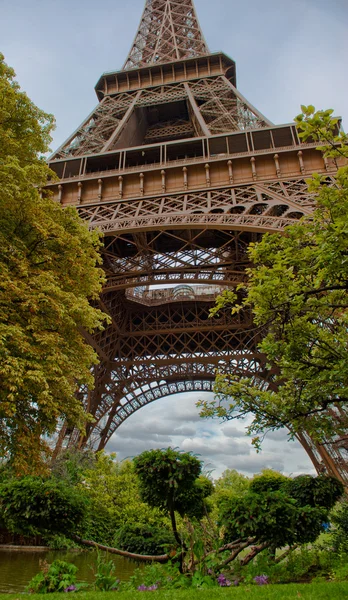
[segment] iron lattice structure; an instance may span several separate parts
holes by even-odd
[[[98,106],[50,159],[50,165],[60,179],[50,185],[55,199],[64,206],[74,205],[91,228],[98,227],[105,234],[104,263],[107,281],[100,299],[100,307],[111,316],[112,321],[105,331],[86,336],[99,355],[100,363],[95,369],[95,390],[81,390],[81,399],[95,420],[87,425],[86,436],[80,440],[78,432],[62,427],[57,448],[66,443],[104,448],[113,433],[134,412],[154,400],[180,391],[211,390],[216,370],[240,376],[251,376],[257,385],[272,387],[274,374],[267,370],[264,358],[257,349],[261,333],[254,327],[250,313],[209,318],[209,310],[217,294],[226,287],[233,287],[246,279],[248,245],[267,231],[282,231],[284,227],[312,211],[313,203],[304,179],[314,171],[325,173],[329,184],[335,177],[336,164],[316,151],[316,143],[302,143],[293,124],[275,126],[246,100],[236,88],[235,63],[223,53],[209,54],[191,0],[147,0],[140,26],[123,70],[102,75],[96,86]],[[338,439],[319,447],[304,433],[299,437],[318,471],[325,469],[346,481],[345,440]]]
[[[132,47],[123,68],[130,69],[157,63],[164,63],[196,56],[207,55],[209,51],[199,24],[192,0],[147,0],[138,30]]]

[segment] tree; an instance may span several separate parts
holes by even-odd
[[[164,450],[155,450],[145,451],[134,459],[135,470],[140,480],[140,492],[143,500],[151,506],[166,510],[170,516],[174,535],[177,542],[181,546],[181,541],[177,529],[175,511],[178,511],[181,516],[187,515],[194,518],[200,518],[204,516],[205,506],[204,499],[212,493],[213,486],[207,479],[200,476],[202,466],[200,461],[194,456],[189,453],[183,453],[170,448]]]
[[[301,138],[318,141],[321,145],[318,149],[330,160],[335,160],[339,168],[334,182],[315,174],[308,184],[317,205],[313,214],[286,228],[284,234],[265,234],[259,243],[250,245],[249,256],[253,266],[248,270],[249,279],[247,285],[235,292],[226,290],[218,299],[216,306],[211,312],[212,316],[227,307],[234,313],[246,307],[252,310],[255,325],[263,335],[259,350],[266,355],[269,368],[275,375],[271,378],[269,387],[256,385],[254,380],[246,378],[239,380],[218,374],[215,387],[217,398],[212,402],[201,402],[203,416],[218,416],[224,419],[241,418],[251,411],[255,415],[248,432],[255,435],[254,443],[259,446],[261,436],[270,429],[288,427],[293,433],[305,430],[316,441],[320,443],[346,431],[347,424],[348,376],[347,348],[348,344],[347,322],[348,252],[348,169],[346,165],[348,157],[347,136],[339,130],[337,119],[332,118],[332,110],[315,112],[314,106],[302,107],[303,113],[296,118]]]
[[[266,474],[253,478],[248,492],[242,496],[223,499],[220,505],[220,524],[224,526],[224,538],[226,542],[233,550],[232,554],[226,559],[225,564],[234,560],[241,551],[249,547],[249,551],[243,558],[240,564],[245,565],[259,553],[268,548],[273,550],[287,546],[291,547],[305,543],[314,542],[323,530],[323,522],[327,521],[329,511],[343,494],[344,489],[342,484],[334,478],[326,476],[313,477],[309,476],[301,476],[293,479],[287,478],[278,473]]]
[[[74,489],[67,487],[64,482],[60,482],[54,478],[44,479],[37,477],[28,476],[18,479],[14,478],[0,484],[0,513],[3,524],[9,531],[25,535],[30,535],[60,533],[64,531],[68,536],[74,534],[84,518],[87,507],[87,497]]]
[[[215,487],[214,496],[219,495],[227,495],[240,496],[247,492],[249,488],[250,484],[249,478],[240,473],[234,469],[226,469],[222,474],[220,478],[215,481]]]
[[[109,455],[99,451],[94,457],[94,463],[81,471],[82,476],[78,487],[82,494],[87,494],[90,504],[86,519],[84,535],[89,539],[105,544],[116,544],[119,548],[142,553],[145,545],[136,548],[134,540],[132,548],[123,543],[119,531],[122,527],[124,532],[129,537],[132,532],[132,526],[141,530],[146,526],[150,529],[162,528],[164,541],[171,534],[170,521],[158,508],[154,508],[142,501],[139,486],[139,481],[132,461],[117,462],[115,453]],[[152,554],[149,548],[145,553]],[[69,456],[66,457],[70,463]]]
[[[73,208],[62,209],[60,205],[53,202],[47,192],[39,192],[53,175],[41,154],[47,151],[54,120],[34,105],[16,83],[13,70],[8,67],[0,54],[0,347],[0,455],[10,461],[17,474],[38,473],[44,470],[44,454],[49,449],[44,437],[53,434],[59,419],[65,419],[72,425],[82,425],[84,412],[76,393],[81,384],[93,385],[91,366],[98,361],[95,353],[83,338],[83,331],[91,332],[103,326],[105,315],[89,303],[98,297],[104,279],[99,252],[101,242],[98,232],[90,232]]]

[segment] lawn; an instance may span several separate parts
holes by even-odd
[[[183,590],[167,590],[152,592],[155,600],[224,600],[294,600],[300,598],[304,600],[341,600],[348,599],[348,582],[341,583],[330,582],[326,583],[270,585],[262,586],[249,586],[226,588],[195,589]],[[128,600],[148,598],[149,592],[128,591],[130,592],[78,592],[78,600]],[[43,596],[36,594],[0,594],[0,600],[42,600]],[[61,600],[62,593],[48,595],[49,600]]]

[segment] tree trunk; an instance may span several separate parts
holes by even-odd
[[[252,546],[251,550],[248,555],[241,560],[240,564],[243,566],[247,565],[253,558],[263,550],[270,546],[270,543],[265,542],[261,544],[256,546]]]
[[[116,554],[136,561],[165,563],[169,561],[170,557],[168,554],[162,555],[142,555],[121,550],[103,545],[93,541],[83,539],[77,536],[73,536],[74,540],[83,545],[94,547],[108,552],[112,554]]]

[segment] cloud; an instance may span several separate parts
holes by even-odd
[[[136,456],[146,450],[155,449],[161,449],[174,446],[171,439],[163,440],[155,440],[157,439],[146,440],[138,439],[135,437],[120,440],[114,436],[110,441],[107,447],[107,452],[116,452],[118,459],[122,460],[126,458]]]
[[[183,428],[178,428],[173,431],[172,435],[187,436],[193,436],[196,432],[196,430],[192,427],[181,427]]]
[[[228,469],[235,469],[243,473],[249,474],[260,473],[264,469],[273,469],[277,471],[283,472],[285,467],[284,462],[277,455],[263,454],[262,452],[259,454],[254,454],[244,457],[238,457],[240,456],[232,457],[226,463]]]
[[[221,430],[224,436],[228,437],[237,438],[244,438],[246,437],[246,433],[244,425],[242,429],[238,429],[237,426],[230,422],[229,423],[221,425]]]
[[[263,451],[258,456],[251,444],[251,438],[245,435],[245,427],[252,419],[251,415],[243,421],[232,421],[221,423],[217,420],[200,418],[195,403],[201,393],[184,393],[161,399],[146,406],[129,417],[114,434],[107,447],[107,451],[116,451],[120,459],[131,456],[135,456],[145,450],[156,448],[176,447],[184,451],[190,451],[199,456],[207,470],[213,470],[213,477],[217,479],[226,468],[235,468],[249,475],[253,472],[258,472],[264,468],[280,469],[286,473],[310,472],[313,467],[304,450],[297,441],[287,442],[286,431],[272,432],[263,442]],[[212,398],[212,394],[207,394],[206,398]]]
[[[266,438],[267,440],[271,440],[287,442],[288,440],[289,434],[288,430],[284,429],[281,429],[277,430],[268,432]]]
[[[246,455],[250,453],[250,446],[246,443],[239,443],[232,440],[222,440],[213,438],[209,441],[209,445],[207,447],[207,439],[197,437],[195,438],[187,438],[182,441],[181,446],[183,450],[192,452],[196,454],[204,455],[208,453],[210,457],[222,457],[234,455]]]

